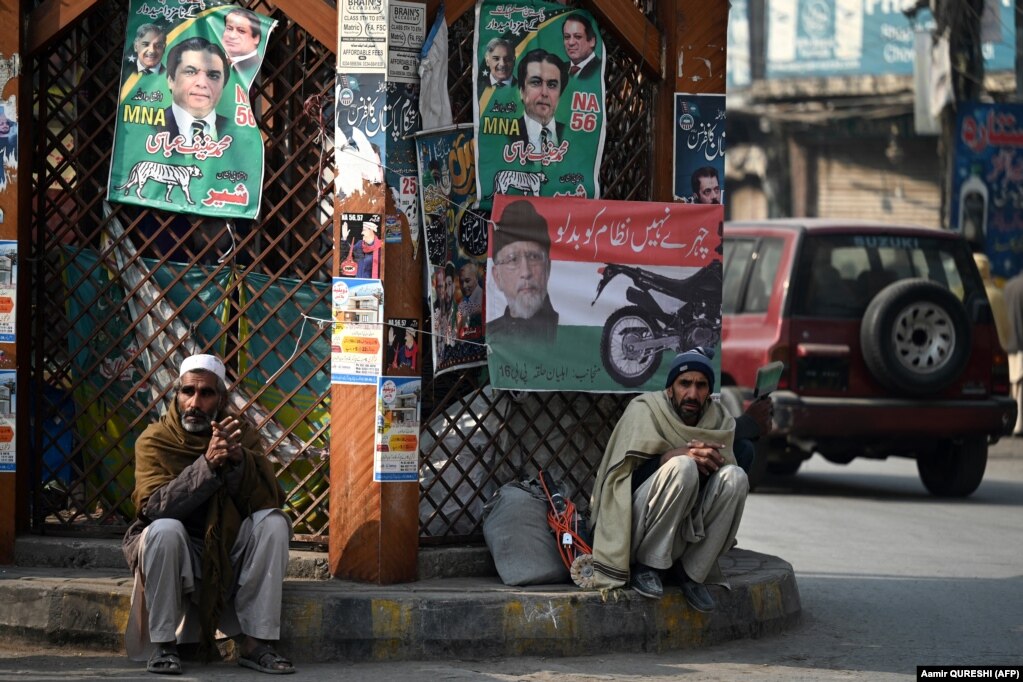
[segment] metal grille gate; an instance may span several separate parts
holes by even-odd
[[[329,318],[332,202],[332,154],[326,151],[319,113],[334,91],[333,53],[265,0],[239,3],[277,18],[260,77],[252,88],[252,106],[265,139],[266,161],[262,216],[258,221],[226,221],[169,214],[103,202],[110,157],[127,1],[105,0],[80,17],[67,32],[33,57],[35,128],[31,161],[31,242],[22,270],[30,279],[32,317],[28,407],[30,412],[31,528],[34,532],[119,535],[131,517],[134,439],[159,413],[182,355],[206,350],[223,356],[242,408],[270,442],[298,541],[323,545],[327,537],[329,414],[329,329],[318,321]],[[424,359],[420,521],[422,542],[458,542],[479,539],[482,503],[499,484],[542,466],[562,478],[578,503],[585,499],[604,444],[628,397],[567,392],[517,396],[491,390],[479,369],[433,379],[428,357]],[[607,140],[600,180],[606,199],[650,199],[654,84],[620,45],[605,34],[608,84]],[[449,28],[449,83],[456,121],[471,121],[473,13],[470,9]]]

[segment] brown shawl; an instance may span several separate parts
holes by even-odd
[[[220,488],[209,500],[206,515],[199,604],[201,635],[200,654],[208,660],[216,650],[214,637],[225,601],[233,586],[235,577],[229,556],[243,519],[262,509],[280,508],[285,499],[277,483],[272,465],[262,454],[262,447],[258,433],[243,420],[241,445],[243,450],[242,477],[237,495],[232,497],[225,486]],[[173,400],[169,409],[156,424],[150,425],[136,441],[136,482],[133,499],[140,518],[150,496],[158,489],[174,480],[183,470],[205,454],[211,436],[188,433],[181,425],[177,401]]]

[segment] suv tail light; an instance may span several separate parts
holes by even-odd
[[[991,390],[993,394],[1002,395],[1009,395],[1010,391],[1009,370],[1008,369],[1007,356],[1004,352],[996,351],[992,357],[991,380]]]
[[[790,388],[790,383],[789,374],[792,368],[789,345],[781,344],[772,347],[769,355],[768,362],[777,361],[784,363],[785,368],[779,380],[778,389],[786,390]]]

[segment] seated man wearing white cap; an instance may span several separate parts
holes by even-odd
[[[735,421],[721,405],[710,397],[714,384],[714,372],[708,352],[700,347],[677,355],[669,368],[665,390],[645,393],[631,401],[611,435],[596,478],[591,500],[591,521],[594,576],[597,588],[620,587],[631,581],[632,588],[645,597],[660,598],[663,594],[661,571],[668,571],[680,583],[687,602],[698,611],[712,611],[717,605],[704,583],[728,586],[718,565],[719,556],[731,548],[741,519],[749,484],[745,473],[736,463],[733,451]]]
[[[123,553],[136,578],[126,636],[126,650],[133,660],[148,660],[147,669],[152,673],[181,674],[181,661],[176,644],[199,641],[199,654],[208,661],[217,650],[214,638],[218,629],[228,636],[244,635],[237,640],[240,665],[273,674],[294,673],[292,663],[277,653],[271,643],[279,639],[283,579],[286,573],[291,525],[280,509],[284,499],[270,462],[264,457],[257,432],[238,417],[227,414],[228,396],[224,363],[213,355],[194,355],[183,360],[170,407],[157,423],[149,425],[136,441],[136,484],[132,499],[138,512],[123,541]]]

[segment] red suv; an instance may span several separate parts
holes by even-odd
[[[722,387],[731,400],[749,401],[758,367],[779,359],[786,365],[779,388],[773,395],[775,410],[773,430],[761,444],[754,480],[766,469],[775,474],[792,474],[815,452],[836,463],[847,463],[856,457],[885,458],[892,455],[914,457],[925,488],[939,496],[968,496],[980,485],[986,465],[988,445],[1009,433],[1016,421],[1016,404],[1009,396],[1007,357],[999,343],[985,290],[966,241],[954,233],[930,228],[847,221],[808,219],[725,223],[722,340]]]

